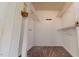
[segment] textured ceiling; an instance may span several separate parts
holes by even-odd
[[[36,10],[61,10],[65,3],[63,2],[32,2],[32,4]]]

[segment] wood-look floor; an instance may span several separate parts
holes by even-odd
[[[30,57],[72,57],[63,47],[57,46],[35,46],[33,47],[28,51],[27,56]]]

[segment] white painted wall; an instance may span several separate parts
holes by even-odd
[[[27,45],[28,43],[27,49],[28,47],[27,51],[28,49],[29,51],[30,47],[31,49],[34,44],[33,40],[34,42],[34,26],[33,28],[34,24],[33,20],[34,19],[30,18],[28,24],[28,40]]]
[[[7,7],[6,5],[7,8],[5,9],[6,11],[5,16],[6,14],[4,24],[3,28],[4,26],[4,32],[2,38],[2,42],[1,40],[2,44],[2,48],[1,46],[2,50],[3,56],[9,56],[9,53],[10,49],[9,51],[10,48],[12,36],[13,31],[12,31],[15,19],[15,15],[16,11],[15,13],[16,9],[16,3],[7,3]],[[8,15],[7,16],[7,14],[8,14]],[[15,32],[15,31],[14,30],[14,32]],[[16,37],[15,36],[15,38],[16,38]],[[16,46],[16,48],[17,48],[17,47]],[[15,51],[15,50],[14,49],[14,51]]]
[[[22,50],[22,56],[25,57],[27,53],[28,50],[32,48],[33,45],[34,47],[34,22],[33,18],[28,16],[28,17],[24,19],[24,34],[23,39],[23,43],[22,47],[23,45]]]
[[[64,47],[65,48],[69,51],[72,56],[78,56],[77,51],[78,53],[78,47],[77,34],[76,28],[73,28],[71,29],[64,30],[62,31],[63,35],[62,33]],[[75,10],[74,2],[66,11],[63,16],[62,19],[62,28],[68,27],[72,27],[71,26],[75,25],[76,18],[75,15],[76,17]]]
[[[27,50],[29,45],[27,44],[28,42],[28,19],[29,21],[28,17],[23,19],[25,20],[23,21],[24,25],[24,31],[23,38],[22,51],[22,57],[26,57],[27,55]]]
[[[27,35],[26,35],[28,39],[27,40],[27,50],[26,48],[27,51],[32,48],[33,44],[34,39],[33,41],[34,37],[33,34],[34,36],[34,29],[33,25],[34,27],[34,22],[32,16],[31,18],[32,12],[30,3],[26,3],[27,5],[27,11],[29,14],[27,18],[28,18],[27,21],[28,19],[28,23],[26,22],[28,26],[24,28],[27,29]],[[26,32],[25,31],[25,33],[26,33]]]
[[[68,27],[74,25],[76,20],[75,19],[75,15],[76,17],[75,12],[75,8],[73,3],[67,10],[63,16],[62,19],[63,19],[62,22],[62,26],[64,27]]]
[[[22,51],[22,57],[26,57],[27,55],[27,51],[32,48],[33,45],[34,47],[34,18],[32,16],[34,15],[30,12],[33,12],[31,10],[31,6],[29,2],[27,3],[25,4],[27,4],[26,9],[28,10],[25,10],[29,13],[28,17],[23,18],[23,36],[22,34],[23,38]],[[19,54],[20,56],[21,50],[20,48]],[[21,44],[19,47],[21,48]],[[22,43],[22,42],[21,41],[21,43]]]
[[[5,9],[7,8],[7,4],[9,3],[0,3],[0,56],[4,55],[3,54],[2,47],[2,38],[4,31],[4,24],[6,19],[5,16],[6,10]]]
[[[79,5],[78,7],[79,3],[79,2],[75,2],[74,4],[75,8],[75,16],[76,14],[75,18],[77,22],[78,21],[79,23]],[[78,47],[78,51],[77,52],[79,57],[79,27],[76,28],[77,34],[77,39]]]
[[[19,45],[20,33],[22,19],[21,14],[20,10],[21,12],[21,7],[18,6],[21,4],[17,3],[12,2],[14,3],[9,3],[5,2],[7,3],[0,3],[0,7],[1,5],[0,10],[2,10],[1,13],[2,11],[2,15],[0,12],[1,16],[2,21],[1,19],[0,22],[2,22],[2,25],[0,25],[1,26],[0,29],[1,27],[0,33],[1,31],[1,35],[0,39],[1,41],[0,40],[1,44],[0,42],[1,47],[0,45],[1,51],[0,52],[1,52],[0,56],[5,56],[3,57],[10,56],[18,56],[18,49]]]
[[[16,7],[15,11],[16,9],[15,13],[15,17],[13,26],[12,31],[13,32],[12,35],[11,47],[9,48],[11,48],[10,51],[11,49],[10,54],[11,52],[10,56],[18,56],[19,44],[20,37],[21,29],[22,20],[21,11],[20,6],[19,8],[20,3],[16,3]]]
[[[56,17],[58,12],[56,11],[45,11],[47,10],[39,11],[41,10],[37,11],[37,14],[40,20],[41,21],[37,21],[35,25],[35,36],[34,45],[37,46],[62,46],[62,41],[61,36],[57,30],[58,29],[61,27],[61,20],[60,22],[61,19]],[[49,18],[53,19],[50,21],[44,20],[48,18]]]

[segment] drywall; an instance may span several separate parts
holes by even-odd
[[[20,4],[18,3],[0,3],[2,6],[0,6],[4,8],[0,9],[1,10],[3,10],[1,15],[2,17],[3,22],[1,23],[3,23],[2,26],[3,31],[0,32],[2,32],[1,35],[1,44],[0,42],[1,47],[0,48],[1,48],[1,52],[0,56],[5,56],[3,57],[12,56],[18,56],[18,49],[19,45],[20,33],[21,25],[22,19],[20,11],[21,11],[21,10],[18,5]]]
[[[34,22],[33,18],[29,17],[25,17],[27,18],[24,18],[24,23],[23,21],[24,25],[24,30],[23,39],[22,52],[22,57],[26,57],[27,55],[27,51],[32,48],[33,45],[34,47]]]
[[[78,53],[78,48],[77,35],[76,28],[74,29],[69,29],[62,31],[63,40],[64,48],[65,48],[69,51],[72,56],[78,56],[77,51]],[[73,26],[74,25],[76,20],[75,17],[76,16],[75,11],[74,4],[72,4],[66,11],[63,16],[62,19],[62,26],[63,28]]]
[[[67,27],[72,26],[75,24],[75,13],[74,4],[72,4],[67,10],[63,16],[62,25],[63,27]]]
[[[28,39],[27,46],[28,44],[27,49],[28,47],[27,51],[28,49],[29,51],[30,47],[31,49],[34,44],[33,43],[34,39],[33,41],[34,37],[34,26],[33,28],[34,24],[33,20],[34,19],[30,18],[28,24]]]
[[[28,50],[32,48],[33,45],[34,47],[34,21],[32,17],[28,17],[24,19],[24,30],[23,43],[22,52],[23,50],[22,55],[23,56],[25,57]]]
[[[21,29],[22,19],[21,12],[21,8],[19,7],[20,3],[13,3],[14,6],[15,4],[15,8],[12,9],[16,10],[14,12],[14,18],[12,15],[13,19],[12,17],[13,21],[13,22],[12,26],[13,24],[12,28],[12,32],[10,33],[12,33],[12,37],[11,38],[9,51],[9,56],[18,56],[19,45],[20,35]],[[10,6],[10,8],[11,8],[11,7]],[[12,13],[12,12],[11,11],[11,13]]]
[[[20,37],[19,44],[19,49],[18,54],[19,56],[22,55],[22,47],[23,43],[24,31],[24,21],[25,23],[24,19],[25,21],[24,17],[22,20],[21,29]]]
[[[24,22],[23,20],[24,26],[23,25],[24,29],[23,31],[24,31],[23,35],[23,39],[22,50],[22,57],[26,57],[27,55],[27,50],[29,45],[27,44],[28,42],[28,19],[29,21],[28,16],[27,18],[23,18]]]
[[[77,21],[79,21],[79,5],[78,7],[79,3],[79,2],[75,2],[74,4],[75,8],[75,16],[76,14],[75,19]],[[78,53],[77,55],[79,56],[79,31],[79,27],[76,28],[77,33],[77,37],[78,49],[77,53]]]
[[[1,56],[9,56],[9,53],[10,49],[9,51],[10,48],[12,36],[13,31],[12,31],[15,17],[15,15],[16,11],[15,13],[16,7],[16,3],[7,3],[6,7],[8,7],[4,10],[6,10],[5,17],[4,21],[5,19],[4,23],[4,27],[3,25],[4,29],[3,36],[2,35],[2,39],[1,43],[2,41],[2,47],[1,45],[3,55]],[[7,16],[7,14],[8,14],[8,15]],[[17,48],[17,47],[16,46],[16,48]]]
[[[67,49],[68,52],[73,56],[79,56],[77,54],[78,50],[77,39],[76,35],[77,37],[76,29],[74,28],[75,29],[71,29],[63,30],[62,32],[63,40],[64,48]]]
[[[30,3],[26,3],[27,5],[27,12],[29,13],[28,18],[28,26],[26,27],[27,31],[27,39],[28,37],[27,42],[27,50],[26,48],[27,51],[32,48],[33,44],[34,39],[33,41],[34,38],[34,21],[32,17],[31,18],[32,12],[32,11]]]
[[[35,28],[35,36],[34,45],[37,46],[62,46],[62,41],[61,36],[57,30],[58,29],[61,27],[61,20],[60,22],[61,19],[56,17],[57,15],[57,11],[48,11],[46,10],[40,11],[41,10],[37,11],[37,16],[39,17],[40,21],[34,22],[36,23]],[[49,18],[53,19],[50,21],[44,20],[48,18]]]
[[[3,42],[2,41],[4,30],[5,27],[4,26],[6,18],[5,16],[6,16],[5,12],[6,14],[6,10],[5,10],[7,7],[8,3],[0,3],[0,56],[3,56],[2,45]]]
[[[77,53],[78,58],[79,56],[79,27],[76,28],[77,34],[77,41],[78,45],[76,46],[78,46]]]

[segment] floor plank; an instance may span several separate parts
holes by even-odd
[[[30,57],[73,57],[65,50],[67,49],[62,48],[64,47],[58,46],[35,46],[33,47],[28,51],[27,56]]]

